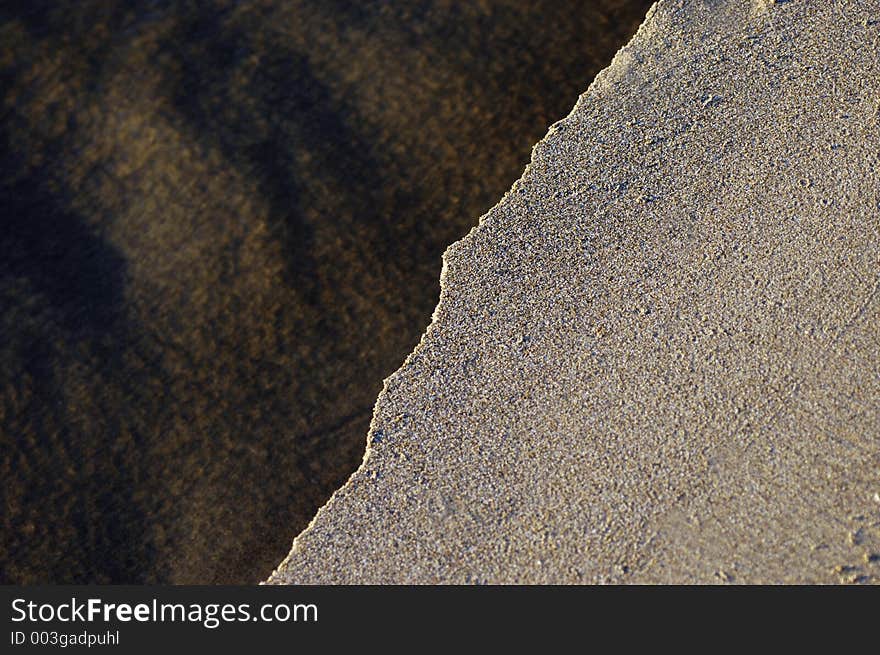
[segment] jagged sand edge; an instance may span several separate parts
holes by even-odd
[[[542,144],[555,133],[558,128],[576,114],[583,100],[605,86],[607,78],[616,72],[624,72],[627,66],[627,56],[633,44],[648,37],[653,26],[652,19],[659,5],[670,2],[670,0],[659,0],[649,8],[644,19],[630,41],[619,49],[608,66],[597,74],[584,93],[580,95],[570,111],[565,117],[550,125],[545,136],[532,147],[530,159],[520,176],[496,204],[481,216],[475,226],[464,236],[448,246],[442,257],[439,300],[432,313],[430,321],[419,341],[398,369],[383,380],[383,385],[374,404],[370,423],[365,440],[365,451],[360,465],[317,511],[315,515],[306,527],[295,537],[288,555],[279,563],[263,584],[274,584],[276,578],[299,548],[301,540],[313,527],[336,498],[365,467],[369,462],[372,450],[369,436],[374,430],[379,407],[387,393],[389,383],[402,371],[408,367],[412,359],[420,353],[427,339],[436,327],[447,289],[446,282],[449,261],[458,247],[470,241],[477,232],[483,228],[486,217],[492,214],[495,208],[503,204],[510,194],[515,193],[520,184],[529,174],[535,159],[535,154]]]

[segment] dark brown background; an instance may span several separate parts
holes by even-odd
[[[255,582],[267,577],[316,510],[360,462],[373,403],[382,383],[418,341],[437,300],[441,251],[468,230],[520,175],[534,143],[561,117],[642,20],[649,1],[597,0],[377,2],[351,0],[213,2],[3,2],[0,16],[3,145],[0,154],[0,427],[3,502],[0,582]]]

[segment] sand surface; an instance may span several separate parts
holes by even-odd
[[[389,377],[375,407],[364,464],[319,513],[269,581],[276,583],[711,583],[880,582],[880,5],[875,2],[771,2],[764,0],[660,1],[634,39],[534,150],[531,164],[515,186],[469,235],[446,250],[439,304],[425,336],[401,369]]]
[[[199,1],[10,0],[0,3],[0,430],[0,582],[255,583],[265,578],[289,550],[291,539],[359,465],[374,402],[385,377],[399,367],[426,327],[438,293],[442,249],[466,233],[522,172],[531,148],[638,28],[650,0],[563,0],[474,2],[470,0],[221,0]]]

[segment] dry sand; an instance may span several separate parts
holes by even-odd
[[[202,1],[6,0],[0,4],[0,472],[0,583],[255,583],[268,575],[315,513],[358,466],[377,393],[418,341],[437,301],[439,268],[444,247],[464,235],[520,174],[531,147],[638,27],[651,0],[405,0],[218,0]]]
[[[877,2],[661,1],[632,41],[537,147],[525,174],[469,235],[446,252],[439,306],[423,339],[401,369],[388,379],[376,405],[363,466],[320,512],[269,581],[276,583],[505,583],[652,582],[832,583],[880,581],[880,82],[880,6]]]

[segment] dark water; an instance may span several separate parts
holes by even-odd
[[[417,342],[437,301],[441,253],[497,201],[526,165],[532,145],[561,117],[639,24],[650,3],[639,0],[504,2],[249,1],[249,2],[74,1],[4,2],[0,11],[0,63],[3,143],[0,152],[0,461],[3,499],[0,582],[254,582],[266,577],[320,505],[360,462],[371,409],[382,383]]]

